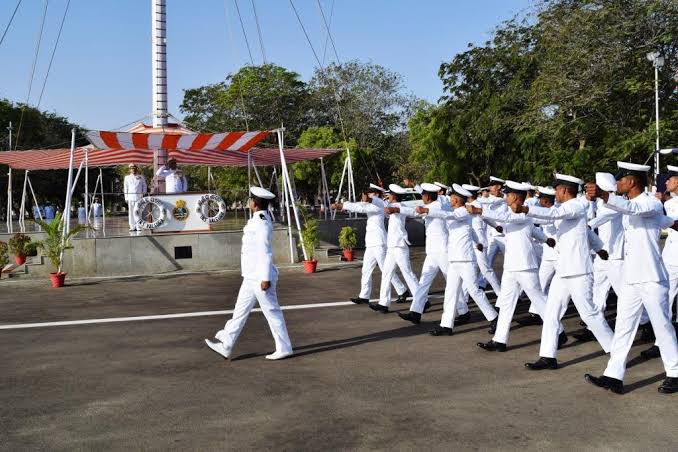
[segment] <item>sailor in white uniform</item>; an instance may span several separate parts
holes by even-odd
[[[389,201],[383,209],[389,220],[387,238],[387,249],[382,272],[379,302],[370,302],[369,307],[377,312],[388,313],[391,302],[391,281],[397,265],[411,294],[417,294],[418,280],[411,268],[408,235],[406,229],[407,214],[400,213],[401,197],[408,191],[396,184],[390,184],[388,193]]]
[[[557,258],[557,253],[554,247],[547,246],[543,248],[541,261],[539,269],[539,279],[542,290],[546,295],[552,279],[555,274],[555,270]],[[546,208],[552,208],[555,204],[555,190],[551,187],[539,187],[539,206]],[[535,224],[540,225],[542,232],[546,235],[547,239],[551,239],[555,242],[557,231],[554,222],[535,219]],[[539,321],[534,323],[541,323],[541,319]]]
[[[610,350],[613,334],[602,313],[595,308],[592,299],[593,272],[586,214],[588,210],[577,196],[582,180],[568,175],[556,174],[556,179],[553,185],[556,191],[556,199],[561,205],[549,209],[535,206],[529,207],[523,206],[521,211],[531,217],[556,221],[557,234],[556,247],[558,258],[556,265],[556,273],[551,283],[544,313],[540,352],[540,359],[535,362],[526,364],[527,368],[533,370],[554,369],[558,367],[556,356],[559,346],[568,340],[564,332],[560,332],[560,321],[564,315],[571,297],[582,319],[595,336],[605,352]]]
[[[529,206],[527,207],[534,206],[539,206],[539,199],[536,195],[538,188],[529,182],[521,182],[529,187],[529,189],[527,192],[527,196],[525,200],[524,205]]]
[[[268,205],[275,195],[260,187],[250,187],[251,196],[249,207],[253,214],[247,223],[243,231],[241,254],[241,268],[243,280],[234,309],[233,316],[226,324],[224,328],[217,332],[214,339],[205,339],[207,346],[215,352],[228,359],[252,309],[258,303],[268,323],[275,342],[275,352],[266,356],[266,359],[273,360],[282,359],[294,354],[282,311],[278,303],[276,289],[279,270],[273,265],[272,246],[272,223],[268,210]]]
[[[457,184],[453,184],[451,196],[451,211],[430,209],[425,206],[420,206],[416,208],[418,214],[446,219],[448,230],[448,269],[444,300],[444,307],[440,326],[430,330],[432,336],[453,335],[454,318],[462,287],[476,303],[490,324],[492,332],[496,327],[497,313],[489,302],[484,292],[477,285],[477,273],[474,249],[474,233],[471,224],[472,219],[465,207],[466,201],[472,194]]]
[[[676,296],[678,295],[678,231],[669,228],[668,234],[662,254],[662,258],[667,270],[669,278],[669,314],[673,318],[673,308]],[[667,190],[673,194],[678,194],[678,166],[671,166],[667,166],[668,172],[668,178],[666,181]],[[678,221],[678,197],[673,197],[664,203],[664,208],[666,215],[676,221]]]
[[[662,393],[678,393],[678,345],[675,332],[668,313],[668,275],[659,253],[659,239],[661,228],[667,225],[661,203],[653,196],[644,192],[650,166],[618,162],[617,192],[629,199],[609,193],[591,184],[587,188],[587,193],[592,199],[598,197],[605,202],[606,206],[623,214],[624,240],[624,285],[618,298],[615,331],[607,367],[600,378],[586,373],[585,379],[595,385],[620,394],[624,392],[623,383],[627,357],[638,328],[643,309],[647,311],[655,333],[666,373],[666,378],[657,390]]]
[[[447,193],[450,191],[450,187],[442,183],[438,182],[434,182],[434,186],[435,184],[438,188],[439,186],[438,197],[437,199],[443,208],[449,208],[450,202],[450,197]]]
[[[503,198],[502,189],[505,180],[490,175],[489,192],[489,196],[477,199],[483,205],[489,204],[491,209],[507,210],[507,206]],[[488,248],[487,253],[489,266],[493,268],[495,256],[499,252],[504,253],[505,243],[504,236],[501,231],[501,227],[489,220],[485,220],[491,226],[488,230]]]
[[[357,298],[351,298],[352,302],[358,304],[368,304],[372,291],[372,275],[376,266],[383,271],[383,266],[386,253],[387,236],[384,221],[385,215],[384,210],[385,202],[380,198],[380,194],[384,193],[384,189],[372,183],[363,195],[362,201],[357,203],[348,202],[332,204],[332,209],[364,214],[367,216],[365,238],[365,250],[363,258],[360,293]],[[404,302],[408,294],[407,289],[395,272],[391,281],[398,294],[397,303]]]
[[[130,173],[125,176],[123,186],[124,198],[128,205],[128,218],[129,230],[133,231],[141,229],[136,223],[133,212],[137,202],[142,199],[147,190],[147,185],[144,177],[140,174],[136,164],[133,163],[129,165]]]
[[[165,178],[165,191],[167,194],[180,193],[188,192],[188,186],[187,179],[181,170],[177,169],[176,159],[170,158],[165,166],[159,168],[156,174],[156,176]]]

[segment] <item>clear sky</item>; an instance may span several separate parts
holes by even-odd
[[[147,0],[71,0],[71,5],[40,108],[55,112],[91,129],[114,129],[149,114],[151,110],[150,27],[151,2]],[[380,64],[402,74],[407,90],[434,103],[443,92],[437,74],[439,65],[465,49],[468,44],[485,42],[498,24],[529,7],[533,0],[320,0],[327,17],[334,2],[331,29],[340,60],[356,59]],[[168,0],[168,59],[170,112],[180,117],[179,107],[185,89],[216,82],[250,61],[233,0]],[[267,60],[298,72],[307,81],[317,64],[288,0],[255,0]],[[0,97],[23,102],[26,98],[44,0],[24,0],[0,50]],[[67,0],[50,0],[45,28],[30,99],[32,106],[37,103],[52,49]],[[293,0],[316,49],[322,56],[326,35],[316,0]],[[262,59],[251,0],[238,0],[255,64],[260,64]],[[0,33],[5,29],[17,0],[0,0]],[[334,60],[333,52],[327,48],[326,61]],[[229,23],[233,38],[229,37]]]

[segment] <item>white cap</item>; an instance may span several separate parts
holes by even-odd
[[[616,182],[615,177],[611,173],[601,172],[596,172],[595,179],[596,185],[606,192],[612,192],[616,191]]]
[[[414,192],[420,194],[423,192],[422,187],[418,184],[416,184],[414,188]]]
[[[526,183],[520,183],[513,181],[508,180],[505,182],[506,188],[507,188],[512,191],[519,191],[526,192],[531,189],[532,186]]]
[[[522,184],[524,184],[528,186],[530,191],[536,191],[537,189],[537,187],[532,184],[528,181],[523,181]]]
[[[553,187],[549,187],[539,186],[537,188],[540,194],[542,194],[550,196],[555,196],[555,190]]]
[[[370,190],[371,189],[373,189],[382,192],[386,191],[381,187],[371,183],[369,185]]]
[[[573,176],[556,173],[555,176],[556,181],[568,182],[568,183],[572,184],[583,185],[584,181],[581,179],[577,178]]]
[[[442,188],[449,191],[450,187],[442,183],[438,182],[434,182],[434,186],[435,185],[440,188]]]
[[[131,163],[127,166],[130,168],[138,168],[136,164],[135,163]]]
[[[617,164],[618,168],[635,172],[648,172],[651,168],[650,166],[625,162],[618,161]]]
[[[462,188],[463,188],[471,192],[476,192],[482,189],[480,187],[468,184],[462,184]]]
[[[275,198],[275,195],[269,191],[263,188],[256,186],[251,186],[250,189],[250,193],[254,196],[258,198],[265,199],[271,199]]]
[[[396,184],[390,184],[389,187],[389,191],[393,193],[401,195],[407,193],[407,190],[404,188]]]
[[[497,182],[503,184],[505,183],[505,180],[503,179],[492,176],[491,175],[489,179],[491,183],[493,182]]]
[[[678,176],[678,167],[676,166],[667,165],[667,169],[669,172],[669,177]]]
[[[462,197],[467,198],[472,196],[472,194],[461,186],[456,183],[452,185],[452,189],[454,193],[455,194]]]
[[[425,182],[421,184],[421,189],[426,192],[434,193],[438,193],[441,187],[438,185]]]

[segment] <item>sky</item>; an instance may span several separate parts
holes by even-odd
[[[149,115],[151,111],[151,0],[72,0],[39,108],[59,114],[86,128],[112,130]],[[406,91],[435,103],[444,92],[437,74],[440,64],[466,49],[469,43],[483,44],[500,23],[526,10],[535,0],[319,0],[329,21],[331,13],[331,31],[340,61],[358,60],[382,65],[402,75]],[[250,61],[233,0],[167,0],[169,112],[179,117],[183,90],[222,81],[227,75]],[[303,81],[310,78],[317,63],[288,0],[237,0],[255,65],[263,62],[252,5],[254,1],[262,32],[264,50],[268,62],[283,66],[300,74]],[[19,102],[26,102],[35,51],[45,0],[23,0],[4,41],[0,46],[0,97]],[[29,103],[36,107],[67,0],[50,0]],[[326,35],[317,0],[292,0],[318,54],[323,59]],[[18,0],[0,0],[0,34],[5,28]],[[328,46],[324,62],[336,61],[332,49]]]

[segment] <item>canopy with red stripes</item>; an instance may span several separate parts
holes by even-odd
[[[170,151],[174,150],[185,151],[248,151],[263,139],[271,133],[269,131],[235,132],[213,133],[178,133],[172,129],[162,133],[134,132],[90,131],[84,134],[93,146],[102,150],[157,150],[161,149]]]

